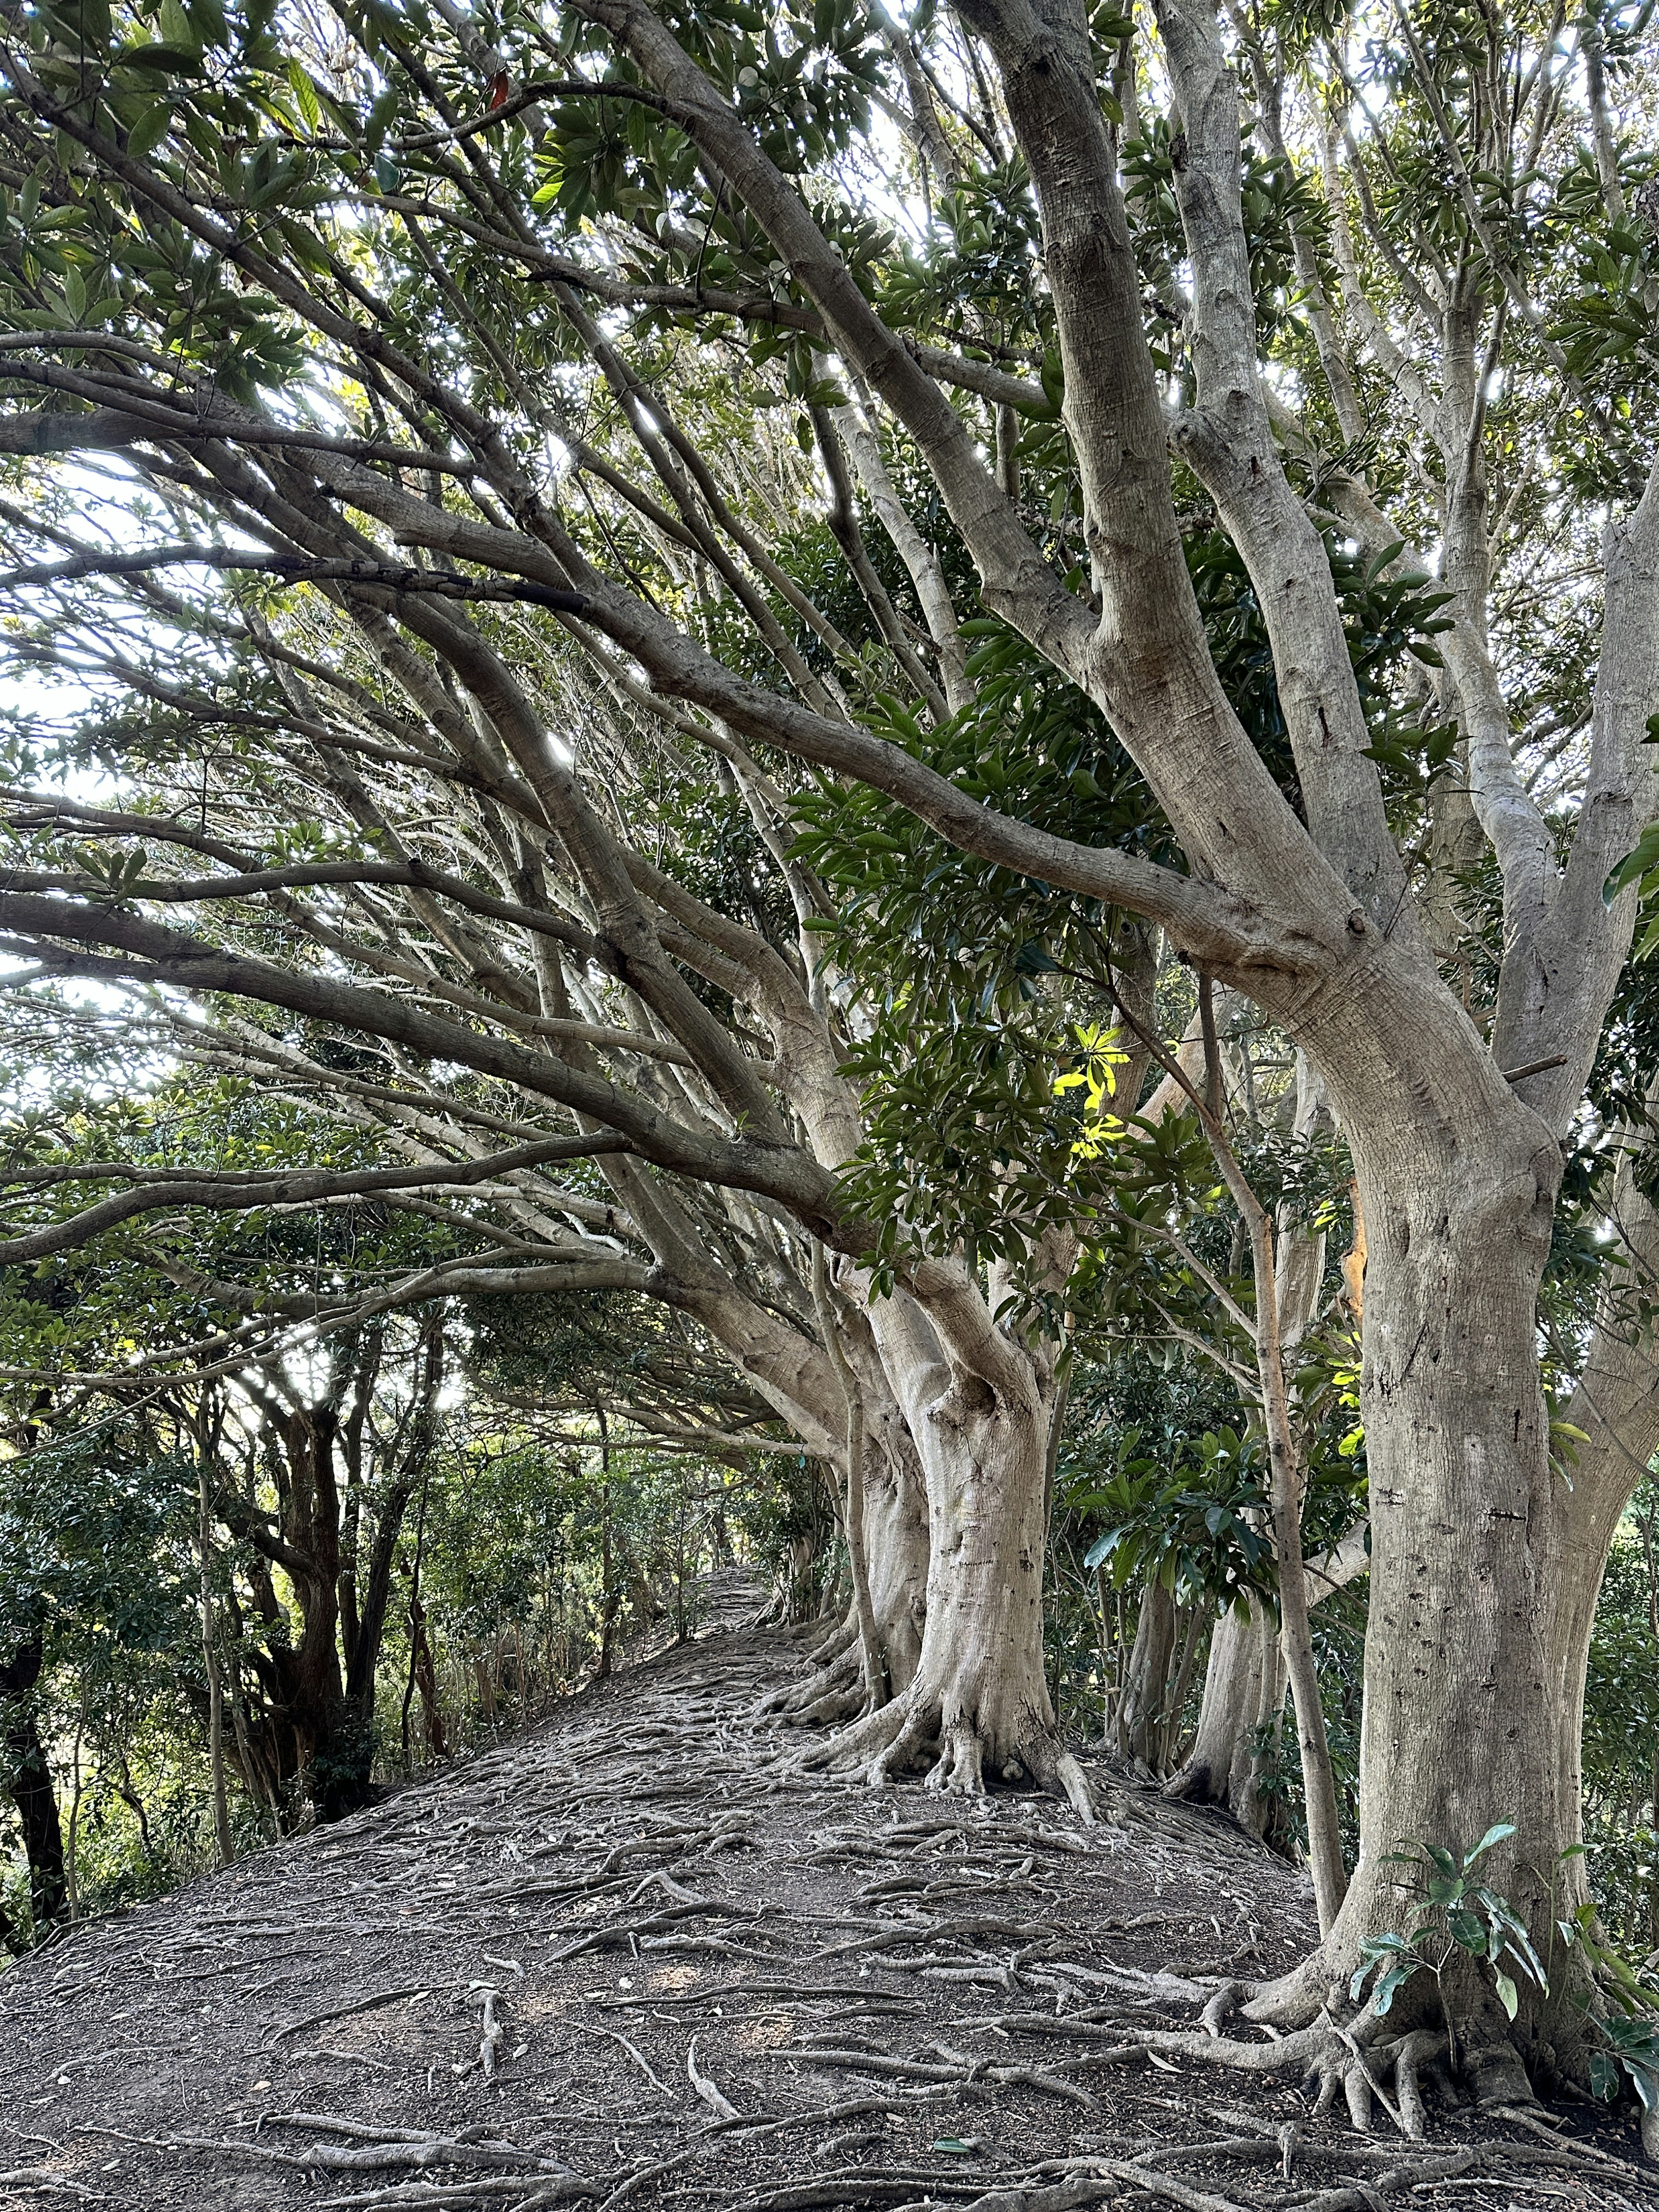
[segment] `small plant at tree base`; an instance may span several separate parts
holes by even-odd
[[[1589,2061],[1590,2087],[1595,2098],[1610,2101],[1620,2093],[1621,2075],[1627,2076],[1642,2105],[1644,2146],[1648,2148],[1650,2132],[1659,2124],[1659,2024],[1653,2016],[1618,2014],[1597,2021],[1595,2024],[1611,2048],[1592,2051]]]
[[[1656,2017],[1654,1991],[1639,1981],[1628,1963],[1598,1936],[1595,1904],[1586,1899],[1569,1917],[1556,1920],[1556,1927],[1568,1945],[1582,1952],[1601,1992],[1618,2010],[1593,2017],[1592,2024],[1609,2047],[1592,2052],[1589,2061],[1590,2087],[1595,2098],[1610,2102],[1621,2088],[1621,2076],[1627,2077],[1642,2106],[1644,2145],[1652,2155],[1656,2146],[1649,2139],[1659,2128],[1659,2018]],[[1583,1854],[1583,1845],[1571,1846],[1563,1859]],[[1587,1993],[1582,2001],[1587,2010],[1591,2001]]]
[[[1349,1993],[1357,2001],[1375,1975],[1372,2003],[1378,2017],[1388,2013],[1396,1991],[1420,1971],[1432,1974],[1446,2028],[1450,2060],[1456,2064],[1455,2033],[1444,1990],[1443,1974],[1461,1955],[1486,1964],[1492,1973],[1496,1994],[1511,2021],[1520,2005],[1516,1974],[1526,1976],[1541,1992],[1547,1989],[1547,1974],[1525,1922],[1507,1899],[1479,1880],[1475,1869],[1486,1853],[1516,1832],[1513,1821],[1495,1823],[1469,1852],[1461,1857],[1442,1845],[1402,1841],[1387,1862],[1411,1868],[1417,1877],[1406,1885],[1419,1899],[1405,1932],[1389,1932],[1367,1939]]]

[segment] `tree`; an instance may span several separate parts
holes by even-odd
[[[8,360],[81,405],[18,412],[4,434],[17,453],[138,449],[259,547],[75,550],[13,572],[16,589],[161,562],[301,576],[369,610],[447,665],[510,757],[544,821],[557,828],[611,957],[670,1036],[690,1052],[738,1137],[693,1142],[569,1066],[489,1057],[573,1113],[606,1122],[657,1165],[724,1182],[858,1258],[866,1226],[836,1218],[826,1174],[857,1146],[822,1058],[794,1103],[814,1129],[810,1164],[641,920],[640,879],[680,927],[719,933],[635,864],[619,867],[459,598],[540,607],[743,778],[756,747],[863,779],[969,853],[1154,924],[1209,979],[1280,1024],[1326,1085],[1353,1159],[1367,1234],[1362,1406],[1371,1480],[1372,1576],[1361,1856],[1341,1911],[1318,1954],[1255,2008],[1264,2019],[1312,2017],[1390,1918],[1389,1847],[1402,1832],[1463,1848],[1499,1814],[1515,1822],[1490,1878],[1536,1917],[1549,1907],[1561,1854],[1574,1841],[1571,1699],[1598,1548],[1552,1469],[1535,1319],[1566,1139],[1571,1133],[1632,934],[1635,892],[1602,892],[1655,811],[1644,739],[1659,693],[1659,492],[1632,426],[1645,392],[1644,176],[1620,154],[1605,67],[1629,25],[1615,15],[1594,66],[1551,20],[1401,18],[1398,45],[1302,16],[1224,30],[1199,0],[1156,9],[1173,114],[1143,122],[1136,33],[1059,1],[974,0],[953,26],[965,119],[911,112],[917,140],[1021,204],[1024,178],[995,170],[1016,143],[1042,222],[1041,276],[963,319],[949,257],[904,256],[856,197],[856,155],[884,51],[847,15],[825,9],[781,41],[738,10],[665,23],[642,0],[594,0],[560,19],[560,38],[532,14],[507,24],[509,54],[442,4],[420,41],[372,12],[330,81],[322,58],[290,77],[264,20],[114,45],[98,22],[46,15],[9,59],[18,173],[46,184],[16,267],[31,348]],[[757,330],[865,470],[925,623],[883,631],[929,713],[962,696],[949,574],[907,517],[878,436],[891,421],[948,512],[985,607],[1100,710],[1167,820],[1164,859],[1021,821],[941,775],[892,716],[843,710],[846,654],[588,305]],[[1055,1359],[994,1320],[1001,1291],[948,1260],[915,1268],[905,1296],[867,1308],[927,1471],[934,1562],[957,1550],[973,1571],[934,1577],[908,1709],[862,1727],[903,1747],[939,1729],[945,1775],[976,1778],[986,1653],[1017,1615],[1026,1650]],[[1442,550],[1442,701],[1470,808],[1445,790],[1390,816],[1321,521],[1333,512],[1386,569],[1413,536]],[[553,301],[576,357],[592,363],[672,501],[646,513],[672,584],[635,574],[629,535],[573,528],[529,454],[549,434],[588,468],[579,425],[551,416],[523,371],[532,293]],[[297,1012],[349,1002],[327,976],[277,981],[146,920],[7,894],[0,921],[60,971],[267,991]],[[1190,470],[1242,560],[1270,647],[1292,781],[1264,756],[1218,673],[1182,545],[1177,470]],[[1522,2094],[1521,2060],[1573,2073],[1586,2030],[1558,1987],[1510,2025],[1472,1966],[1455,1994],[1460,2048],[1483,2087]],[[1510,618],[1504,575],[1557,534],[1601,587],[1559,630]],[[325,428],[252,404],[302,334],[365,396]],[[1023,511],[1017,417],[1059,442],[1068,483],[1044,519]],[[1026,1678],[997,1684],[994,1759],[1005,1745],[1042,1752],[1047,1692]],[[731,957],[771,1002],[774,1044],[815,1038],[808,983]],[[134,339],[65,330],[111,296],[198,380],[184,392]],[[1541,722],[1516,728],[1506,687],[1554,669]],[[374,274],[340,252],[330,202],[356,210]],[[440,1053],[459,1025],[400,1010],[397,1035]],[[768,592],[837,657],[821,676],[784,630]],[[696,386],[708,365],[696,347],[664,339],[664,380]],[[465,335],[453,376],[425,343],[430,315]],[[1265,152],[1242,156],[1236,59]],[[115,187],[140,214],[138,245],[106,211]],[[1565,783],[1537,758],[1581,731]],[[923,1310],[942,1360],[901,1341]],[[1389,95],[1381,121],[1356,94],[1355,70]],[[1494,871],[1501,932],[1469,878]],[[720,577],[723,619],[704,617],[702,576]]]

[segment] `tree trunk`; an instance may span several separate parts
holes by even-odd
[[[1261,1788],[1262,1762],[1255,1747],[1259,1731],[1282,1714],[1287,1684],[1277,1621],[1259,1599],[1251,1595],[1243,1608],[1228,1607],[1213,1631],[1197,1731],[1185,1763],[1166,1785],[1166,1795],[1224,1807],[1243,1829],[1267,1841],[1279,1826],[1278,1801]]]
[[[906,1690],[915,1676],[921,1652],[927,1611],[929,1553],[928,1512],[925,1479],[907,1436],[899,1458],[885,1449],[873,1449],[874,1440],[866,1435],[863,1491],[865,1541],[872,1610],[886,1668],[889,1689],[895,1696]]]
[[[209,1749],[216,1844],[219,1866],[229,1865],[233,1851],[226,1782],[222,1688],[211,1588],[211,1526],[208,1468],[205,1455],[198,1463],[199,1603],[201,1635],[209,1698]]]
[[[860,1651],[865,1709],[872,1711],[887,1702],[890,1689],[872,1599],[867,1556],[865,1492],[866,1422],[862,1394],[842,1347],[840,1326],[832,1310],[823,1242],[813,1240],[811,1283],[823,1346],[835,1371],[843,1397],[846,1418],[843,1448],[846,1486],[841,1515],[852,1589],[852,1605]]]
[[[345,1696],[365,1730],[372,1729],[374,1712],[376,1679],[391,1595],[395,1549],[413,1493],[416,1477],[408,1474],[386,1491],[380,1506],[357,1630],[345,1677]]]
[[[1361,1760],[1361,1854],[1343,1909],[1317,1953],[1250,2008],[1261,2019],[1310,2018],[1357,1963],[1364,1939],[1401,1923],[1401,1870],[1387,1858],[1400,1838],[1467,1851],[1494,1821],[1513,1820],[1517,1832],[1483,1862],[1483,1878],[1511,1902],[1546,1948],[1552,1919],[1585,1894],[1582,1861],[1561,1862],[1577,1832],[1576,1702],[1561,1681],[1565,1518],[1571,1495],[1551,1465],[1535,1340],[1539,1281],[1549,1241],[1559,1156],[1528,1115],[1521,1127],[1484,1132],[1480,1148],[1452,1146],[1447,1173],[1394,1160],[1382,1175],[1355,1139],[1369,1231],[1361,1395],[1370,1477],[1372,1569]],[[1579,2072],[1588,2028],[1569,2000],[1583,1984],[1561,1972],[1547,1997],[1521,1980],[1521,2015],[1508,2031],[1486,1969],[1471,1968],[1450,1990],[1459,2044],[1478,2093],[1503,2100],[1528,2094],[1518,2057],[1551,2074]],[[1412,1986],[1395,2003],[1426,2002]]]
[[[913,1437],[866,1328],[852,1326],[847,1331],[843,1346],[863,1410],[862,1491],[864,1549],[871,1615],[890,1696],[902,1694],[914,1679],[920,1659],[926,1618],[929,1547],[926,1479]],[[761,1711],[779,1711],[799,1722],[840,1724],[858,1713],[863,1703],[858,1623],[850,1617],[814,1652],[814,1671],[805,1681],[784,1686],[761,1702]],[[827,1486],[839,1528],[843,1521],[843,1503],[832,1476]]]
[[[1031,1362],[1012,1347],[994,1361],[995,1383],[976,1372],[956,1370],[915,1428],[927,1478],[930,1547],[926,1624],[916,1674],[906,1693],[834,1740],[832,1756],[863,1765],[872,1783],[887,1782],[915,1763],[930,1760],[928,1787],[978,1792],[988,1779],[1030,1783],[1066,1796],[1086,1817],[1093,1817],[1084,1777],[1059,1742],[1042,1661],[1042,1601],[1048,1397]]]
[[[1166,1702],[1159,1747],[1158,1772],[1166,1772],[1173,1764],[1183,1738],[1182,1723],[1194,1668],[1204,1627],[1203,1609],[1194,1605],[1188,1612],[1178,1663]]]
[[[1172,1594],[1154,1577],[1143,1586],[1135,1637],[1118,1713],[1118,1746],[1121,1754],[1138,1762],[1148,1774],[1156,1773],[1164,1701],[1177,1634],[1176,1611]]]
[[[427,1626],[425,1611],[416,1592],[412,1588],[410,1602],[410,1681],[421,1696],[428,1756],[438,1760],[447,1756],[447,1742],[439,1697],[434,1661]]]
[[[0,1700],[5,1705],[4,1735],[9,1791],[19,1817],[29,1870],[32,1920],[36,1938],[68,1916],[69,1899],[64,1850],[51,1769],[33,1706],[27,1698],[39,1678],[43,1659],[42,1642],[37,1635],[18,1648],[0,1671]]]
[[[1261,1788],[1261,1764],[1251,1741],[1282,1714],[1287,1685],[1277,1624],[1270,1610],[1251,1595],[1242,1609],[1228,1608],[1214,1628],[1198,1726],[1185,1762],[1167,1784],[1165,1795],[1224,1807],[1245,1830],[1276,1845],[1285,1839],[1279,1801]],[[1370,1564],[1366,1524],[1361,1522],[1330,1551],[1306,1563],[1311,1604],[1367,1572]]]

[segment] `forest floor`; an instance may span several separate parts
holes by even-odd
[[[581,1692],[521,1736],[389,1793],[368,1812],[272,1848],[28,1957],[0,1980],[0,2206],[309,2208],[309,2212],[517,2212],[564,2204],[603,2212],[824,2212],[839,2206],[933,2212],[1072,2212],[1110,2200],[1205,2212],[1304,2205],[1312,2212],[1659,2205],[1659,2172],[1634,2163],[1634,2129],[1583,2106],[1552,2115],[1559,2136],[1437,2108],[1425,2144],[1316,2117],[1296,2081],[1146,2053],[1138,2033],[1189,2027],[1215,1987],[1288,1966],[1313,1935],[1308,1887],[1294,1870],[1218,1820],[1093,1771],[1107,1818],[1090,1831],[1057,1802],[1008,1793],[975,1802],[792,1774],[802,1737],[754,1714],[757,1698],[800,1662],[800,1639],[733,1623],[754,1592],[726,1577],[701,1635]]]

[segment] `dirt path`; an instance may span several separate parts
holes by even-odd
[[[1291,1960],[1311,1935],[1306,1887],[1291,1870],[1219,1822],[1149,1796],[1112,1797],[1121,1824],[1086,1831],[1058,1803],[1009,1795],[976,1802],[792,1778],[778,1763],[800,1740],[751,1712],[799,1648],[781,1634],[720,1625],[580,1697],[525,1737],[392,1796],[368,1814],[267,1851],[25,1961],[0,1982],[0,2204],[263,2208],[580,2207],[801,2212],[838,2205],[1060,2212],[1115,2198],[1216,2212],[1231,2204],[1366,2212],[1375,2204],[1600,2206],[1659,2203],[1618,2130],[1571,2120],[1564,2145],[1439,2112],[1426,2146],[1317,2120],[1294,2083],[1146,2056],[1138,2030],[1188,2027],[1220,1980],[1264,1976]],[[720,1593],[727,1620],[745,1597],[737,1581]]]

